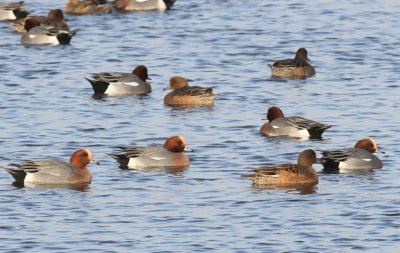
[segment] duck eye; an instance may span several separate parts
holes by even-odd
[[[87,155],[89,154],[85,153],[81,155],[81,157],[86,158],[89,156]]]
[[[182,145],[183,144],[181,140],[177,141],[178,146],[179,145]]]

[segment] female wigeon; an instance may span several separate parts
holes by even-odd
[[[67,4],[64,9],[65,12],[69,14],[76,15],[94,14],[109,13],[112,11],[112,4],[106,0],[69,0]]]
[[[185,167],[189,166],[189,160],[188,156],[183,152],[187,150],[186,147],[186,140],[181,136],[173,136],[168,138],[165,142],[163,146],[137,147],[121,147],[122,151],[118,153],[114,153],[108,154],[113,158],[118,161],[121,167],[133,169],[137,168],[150,167]]]
[[[143,65],[140,65],[133,70],[132,73],[110,72],[96,73],[92,74],[93,80],[86,78],[91,84],[95,94],[95,96],[102,96],[105,94],[109,96],[115,96],[138,95],[143,95],[151,92],[151,85],[147,82],[148,78],[149,80],[147,67]]]
[[[250,179],[253,183],[258,185],[262,184],[273,185],[286,185],[309,184],[316,184],[318,181],[318,176],[316,170],[312,166],[313,164],[318,162],[315,151],[309,149],[300,153],[298,159],[297,164],[285,164],[266,166],[258,168],[250,169],[256,173],[243,176]]]
[[[192,105],[205,106],[209,106],[213,105],[214,101],[218,94],[213,94],[212,88],[204,88],[196,86],[188,86],[188,80],[182,77],[178,76],[174,76],[170,78],[169,85],[166,89],[172,89],[173,91],[167,94],[164,98],[164,103],[171,106],[180,105]]]
[[[173,5],[176,0],[117,0],[114,2],[114,6],[115,10],[122,12],[129,11],[140,11],[155,10],[164,11],[170,9]]]
[[[48,16],[29,16],[25,18],[19,19],[10,24],[10,28],[11,27],[16,31],[20,33],[24,33],[27,32],[24,27],[25,24],[25,20],[29,18],[33,18],[39,21],[41,25],[47,25],[56,27],[66,31],[69,31],[69,27],[66,23],[65,24],[63,11],[60,9],[52,9],[48,12]]]
[[[272,76],[279,77],[298,77],[302,78],[310,76],[315,75],[315,70],[313,66],[308,62],[307,50],[305,48],[301,48],[297,50],[297,51],[294,59],[279,60],[272,64],[268,64],[272,72]]]
[[[62,30],[61,28],[52,26],[42,25],[39,23],[41,22],[34,18],[29,18],[25,20],[24,28],[27,32],[22,35],[21,39],[21,43],[27,45],[49,44],[50,45],[69,44],[72,38],[76,33],[76,31],[70,31]]]
[[[357,142],[353,148],[348,148],[322,151],[322,155],[321,162],[325,170],[343,171],[350,170],[362,170],[377,169],[382,168],[382,163],[378,157],[372,154],[378,150],[376,142],[372,139],[362,139]]]
[[[298,138],[320,138],[325,130],[331,127],[331,125],[324,124],[320,123],[301,117],[297,116],[285,117],[281,109],[277,107],[273,106],[268,109],[267,118],[269,122],[265,123],[260,129],[261,133],[266,136],[286,136]]]
[[[24,18],[29,15],[30,12],[25,9],[23,1],[19,2],[11,3],[0,3],[0,20],[14,20]]]
[[[90,150],[86,149],[81,149],[74,152],[71,156],[69,163],[61,161],[53,160],[26,161],[20,164],[11,164],[14,168],[3,168],[12,175],[17,183],[51,184],[71,184],[90,183],[92,178],[90,172],[86,166],[89,163],[93,162],[93,156]]]

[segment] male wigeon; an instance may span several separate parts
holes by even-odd
[[[325,130],[331,127],[331,125],[324,124],[313,121],[302,117],[296,116],[285,117],[281,109],[277,107],[273,106],[268,109],[267,118],[269,122],[263,124],[259,131],[266,136],[285,136],[299,138],[320,138]]]
[[[23,0],[19,2],[11,3],[0,3],[0,20],[14,20],[24,18],[30,13],[29,11],[25,9]]]
[[[164,97],[164,103],[168,105],[174,106],[179,105],[192,105],[205,106],[209,106],[213,105],[214,101],[218,94],[213,94],[212,88],[205,88],[197,86],[188,86],[188,80],[182,77],[178,76],[174,76],[170,78],[169,85],[166,89],[171,89],[173,90]]]
[[[16,20],[10,24],[10,28],[11,27],[16,31],[20,33],[23,33],[27,32],[24,27],[25,23],[25,20],[29,18],[33,18],[38,21],[39,21],[41,25],[47,25],[56,27],[66,31],[69,31],[69,27],[64,20],[64,15],[62,10],[60,9],[52,9],[48,12],[47,16],[28,16],[28,17]]]
[[[69,0],[67,4],[64,9],[65,12],[69,14],[78,15],[93,14],[110,13],[112,10],[112,4],[106,0]]]
[[[372,139],[362,139],[357,142],[353,148],[348,148],[322,151],[322,155],[321,162],[323,166],[326,171],[330,170],[337,171],[358,170],[362,170],[377,169],[382,168],[382,163],[378,157],[372,154],[378,150],[376,142]]]
[[[96,73],[92,74],[93,80],[86,78],[91,84],[95,94],[95,96],[101,96],[105,94],[109,96],[141,95],[143,95],[151,92],[151,85],[147,82],[148,78],[149,80],[147,66],[141,65],[135,68],[132,73],[110,72]]]
[[[307,50],[305,48],[301,48],[297,50],[297,51],[294,59],[279,60],[272,64],[268,64],[272,72],[272,76],[277,77],[298,77],[302,78],[311,76],[315,74],[315,70],[313,66],[308,62]]]
[[[76,31],[70,31],[62,30],[61,28],[52,26],[42,25],[39,23],[41,22],[34,18],[29,18],[25,20],[24,27],[27,32],[21,36],[21,43],[27,45],[49,44],[50,45],[69,44],[72,38],[76,33]]]
[[[318,181],[318,176],[316,170],[312,166],[313,164],[319,162],[314,151],[310,149],[302,151],[298,158],[297,164],[283,164],[266,166],[258,168],[252,168],[251,170],[255,172],[254,174],[243,176],[250,179],[254,184],[259,185],[263,184],[270,185],[286,185],[309,184],[316,184]]]
[[[10,164],[15,167],[5,168],[4,169],[11,174],[17,183],[51,184],[71,184],[90,183],[92,178],[90,171],[87,169],[86,165],[93,162],[93,156],[90,150],[86,149],[81,149],[76,151],[71,155],[69,163],[61,161],[53,160],[26,161],[19,164]]]
[[[186,144],[186,140],[181,136],[173,136],[168,138],[165,142],[163,146],[135,147],[121,147],[122,151],[118,153],[110,153],[109,155],[116,160],[117,160],[122,167],[131,169],[147,167],[185,167],[189,166],[189,160],[188,156],[183,152],[187,150]]]
[[[173,5],[176,0],[116,0],[114,3],[114,8],[118,11],[122,12],[127,11],[140,11],[155,10],[164,11],[170,9]]]

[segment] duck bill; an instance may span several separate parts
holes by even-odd
[[[99,165],[100,165],[100,163],[94,160],[92,160],[91,159],[90,164]]]
[[[163,87],[163,91],[171,89],[169,85],[168,87],[164,88]]]
[[[187,146],[185,146],[184,151],[185,152],[192,152],[194,151]]]
[[[380,147],[377,147],[375,153],[378,153],[385,154],[384,148],[383,150],[382,147],[378,146]]]

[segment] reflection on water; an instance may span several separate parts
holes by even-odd
[[[280,190],[290,192],[294,192],[303,195],[312,194],[317,193],[317,185],[315,184],[294,185],[272,185],[258,184],[254,184],[251,186],[255,189],[260,190]]]
[[[382,169],[373,170],[375,169],[339,169],[341,170],[329,169],[325,168],[320,172],[323,172],[325,174],[348,174],[364,176],[373,175],[375,174],[375,171],[378,171]]]
[[[12,183],[12,187],[13,186],[17,188],[25,188],[23,187],[29,188],[45,190],[54,189],[68,189],[83,192],[89,192],[90,190],[90,185],[89,183],[75,184],[40,184],[30,183],[16,182],[16,181]]]
[[[132,171],[150,173],[157,173],[161,172],[168,173],[176,175],[181,174],[186,171],[189,167],[190,166],[176,166],[156,167],[141,167],[131,168],[120,166],[121,169],[128,171]]]
[[[213,104],[211,105],[202,105],[190,104],[187,104],[183,105],[165,105],[172,108],[175,110],[183,110],[188,109],[199,108],[211,110],[215,107],[214,106]]]
[[[308,77],[300,76],[295,76],[289,77],[291,76],[286,77],[278,76],[271,76],[270,79],[272,81],[279,81],[283,82],[291,80],[304,80],[310,78],[314,77],[312,76]]]

